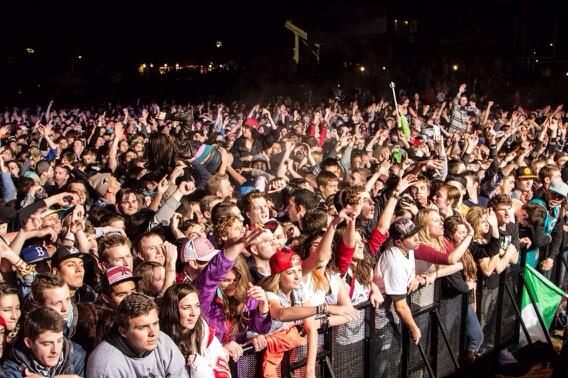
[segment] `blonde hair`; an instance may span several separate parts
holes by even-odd
[[[428,225],[431,221],[434,215],[439,214],[438,210],[429,208],[418,211],[416,218],[416,224],[422,227],[417,234],[420,242],[427,244],[436,249],[443,252],[446,250],[443,236],[436,237],[429,234]]]
[[[466,217],[467,222],[471,225],[474,231],[474,239],[483,239],[484,235],[481,232],[480,226],[482,222],[486,218],[485,209],[479,206],[471,207]]]
[[[267,292],[271,292],[277,294],[281,294],[282,292],[281,288],[280,287],[280,279],[281,273],[277,273],[270,276],[269,276],[262,280],[262,286]]]

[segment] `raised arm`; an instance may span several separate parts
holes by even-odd
[[[116,123],[114,133],[114,137],[110,147],[108,164],[110,171],[114,172],[118,166],[118,161],[117,157],[118,153],[118,148],[119,144],[123,137],[123,127],[122,123]],[[128,114],[127,112],[124,113]]]
[[[303,262],[302,271],[302,276],[305,277],[312,271],[325,261],[329,261],[332,255],[332,245],[336,230],[338,225],[343,221],[347,221],[347,227],[345,232],[343,241],[345,245],[353,247],[355,244],[355,226],[354,224],[356,216],[360,213],[360,205],[353,207],[349,206],[341,210],[328,227],[324,234],[317,250],[309,255]]]

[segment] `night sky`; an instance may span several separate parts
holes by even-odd
[[[283,27],[285,19],[292,19],[307,25],[316,25],[320,29],[332,31],[345,25],[354,25],[373,16],[399,17],[418,20],[418,42],[420,49],[408,49],[407,54],[428,54],[430,47],[445,39],[464,40],[463,53],[466,57],[471,44],[477,40],[493,42],[498,48],[498,53],[511,60],[516,53],[514,46],[523,31],[526,39],[524,50],[540,49],[539,54],[550,54],[552,50],[541,49],[553,38],[556,42],[556,58],[566,59],[568,30],[566,24],[558,21],[559,15],[566,14],[568,2],[548,0],[536,1],[525,0],[463,1],[448,0],[430,1],[413,0],[399,1],[324,0],[262,1],[255,0],[227,1],[164,1],[146,2],[95,0],[76,1],[20,1],[3,4],[3,46],[0,63],[0,79],[15,72],[33,73],[39,77],[60,74],[69,70],[74,59],[82,55],[83,73],[96,69],[108,71],[132,71],[141,63],[204,63],[214,60],[218,62],[233,60],[244,63],[257,57],[269,57],[274,49],[290,49],[290,59],[294,35]],[[32,58],[24,52],[27,46],[36,50]],[[214,47],[217,40],[224,42],[221,50]]]
[[[333,25],[357,21],[348,15],[357,8],[364,9],[355,17],[365,17],[365,13],[387,13],[394,15],[419,17],[421,30],[434,36],[484,34],[488,37],[498,39],[510,33],[515,26],[515,18],[522,17],[522,4],[526,3],[531,25],[546,33],[556,11],[561,11],[561,1],[544,0],[538,2],[505,0],[468,2],[462,1],[351,1],[286,1],[282,2],[249,0],[235,1],[163,1],[147,2],[89,0],[85,1],[21,1],[3,4],[6,12],[2,17],[4,37],[11,51],[33,46],[39,54],[50,56],[81,53],[94,59],[110,62],[117,58],[131,60],[154,58],[193,58],[206,57],[215,47],[215,40],[223,40],[225,54],[241,58],[266,52],[272,45],[281,45],[291,41],[291,34],[282,27],[286,18],[303,19],[317,18],[318,22]],[[333,16],[326,20],[326,12],[330,12]]]

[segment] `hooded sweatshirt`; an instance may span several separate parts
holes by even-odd
[[[124,338],[120,335],[116,326],[110,332],[106,339],[94,349],[88,360],[86,375],[88,377],[106,378],[123,377],[172,377],[181,378],[188,377],[184,358],[178,348],[168,335],[159,331],[158,345],[154,350],[148,351],[141,355],[134,352],[127,344]]]

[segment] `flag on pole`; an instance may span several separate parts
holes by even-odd
[[[524,271],[524,279],[527,286],[523,286],[521,300],[521,315],[527,329],[532,342],[539,341],[547,342],[546,336],[543,330],[530,298],[527,287],[535,301],[546,327],[547,333],[553,320],[559,305],[562,299],[566,294],[559,288],[532,267],[527,265]],[[521,328],[520,337],[520,345],[523,346],[529,344]]]
[[[407,118],[403,115],[399,115],[399,126],[402,130],[403,134],[407,137],[410,137],[410,131]]]

